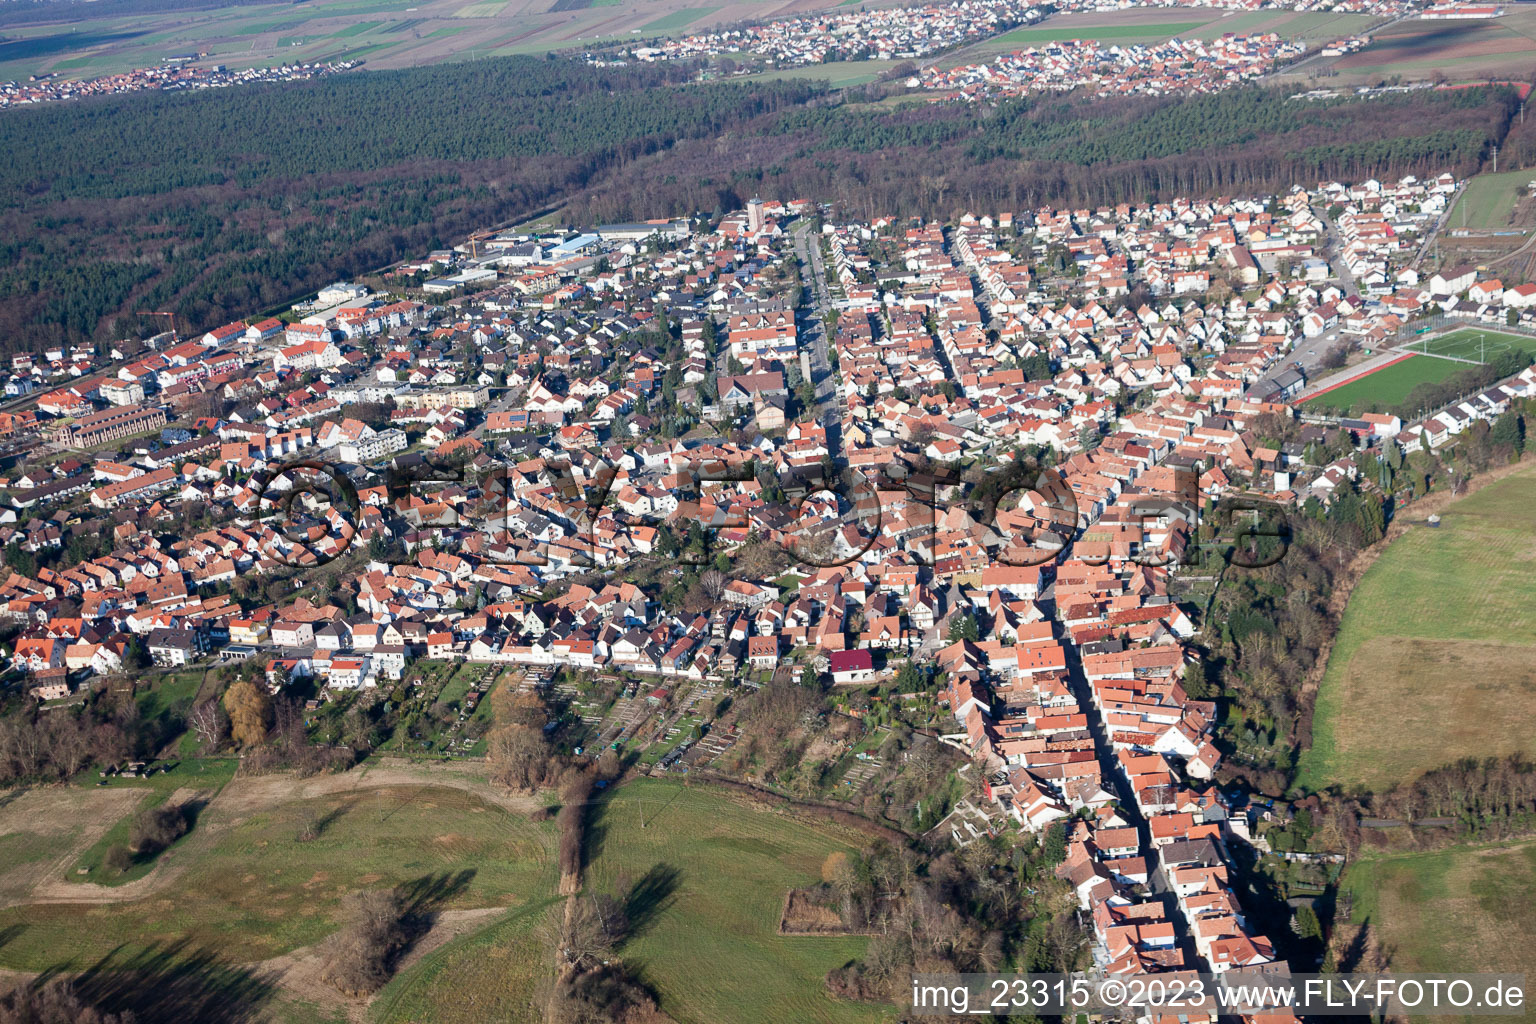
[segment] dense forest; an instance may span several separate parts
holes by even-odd
[[[289,299],[341,275],[357,273],[456,239],[474,228],[527,213],[688,137],[715,137],[759,116],[804,104],[818,87],[794,82],[671,88],[688,70],[682,67],[599,70],[565,62],[511,59],[335,77],[311,82],[192,94],[141,94],[8,112],[0,121],[0,191],[9,198],[0,226],[0,347],[35,348],[39,343],[104,337],[121,311],[174,309],[188,325],[209,326]]]
[[[1504,136],[1520,103],[1513,90],[1501,88],[1416,93],[1370,100],[1294,101],[1284,91],[1254,86],[1211,95],[1153,98],[1045,98],[1012,100],[997,106],[945,105],[870,106],[854,91],[839,106],[820,105],[767,118],[768,131],[732,144],[727,163],[709,143],[679,145],[667,155],[666,166],[644,184],[615,178],[588,191],[573,207],[601,220],[622,210],[704,206],[716,194],[812,195],[839,201],[852,216],[921,214],[946,217],[967,209],[1030,209],[1043,203],[1100,204],[1190,195],[1276,190],[1321,180],[1448,171],[1468,175],[1479,168],[1491,144]]]
[[[1026,209],[1043,202],[1095,203],[1278,188],[1319,179],[1476,170],[1492,143],[1502,140],[1519,103],[1510,89],[1464,89],[1364,101],[1300,102],[1258,86],[1188,98],[1014,100],[994,106],[951,104],[874,105],[872,92],[829,93],[821,84],[799,82],[686,84],[687,65],[599,70],[574,61],[518,57],[193,94],[139,94],[7,112],[0,125],[0,301],[0,350],[32,349],[44,342],[102,339],[137,326],[121,313],[174,309],[186,325],[206,328],[292,299],[337,277],[372,269],[565,201],[571,220],[593,222],[737,209],[752,193],[839,201],[849,215],[951,215],[966,208]]]

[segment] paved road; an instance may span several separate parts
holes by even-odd
[[[1161,857],[1152,844],[1149,823],[1137,803],[1129,781],[1122,770],[1109,738],[1103,717],[1093,698],[1092,688],[1084,673],[1079,649],[1069,638],[1062,638],[1061,643],[1066,657],[1069,688],[1086,718],[1089,732],[1099,762],[1102,787],[1118,799],[1120,815],[1138,832],[1138,854],[1146,859],[1151,869],[1148,886],[1152,900],[1162,903],[1167,920],[1173,923],[1178,944],[1184,952],[1187,965],[1200,963],[1189,927],[1168,882]],[[1060,609],[1052,603],[1051,614],[1060,622]],[[1064,560],[1070,556],[1070,548],[1062,554]]]
[[[1464,196],[1465,188],[1461,187],[1457,191],[1432,229],[1426,233],[1423,241],[1413,259],[1407,266],[1411,269],[1417,269],[1428,254],[1439,234],[1449,222],[1452,212]]]
[[[1274,363],[1254,387],[1262,394],[1265,385],[1281,372],[1298,363],[1310,380],[1321,365],[1325,354],[1340,339],[1340,331],[1333,329],[1313,338],[1303,338],[1296,342],[1291,350]],[[1341,258],[1343,243],[1336,226],[1325,210],[1314,208],[1314,212],[1324,225],[1327,239],[1324,252],[1346,295],[1358,294],[1353,277]]]
[[[840,433],[841,417],[837,392],[837,376],[831,367],[828,349],[829,344],[823,319],[833,308],[825,280],[825,273],[818,241],[810,234],[810,222],[803,221],[791,231],[806,296],[814,300],[802,308],[797,318],[797,339],[802,348],[809,347],[813,385],[815,389],[818,421],[827,432],[830,451],[835,458],[840,450]]]
[[[511,388],[501,389],[502,393],[499,398],[494,398],[481,410],[482,418],[481,423],[470,430],[468,436],[483,441],[489,416],[493,413],[509,411],[520,406],[520,390],[516,392]]]
[[[1344,243],[1338,228],[1324,208],[1314,207],[1313,212],[1324,225],[1327,241],[1325,251],[1331,268],[1337,276],[1346,295],[1353,295],[1358,293],[1352,274],[1342,259]]]

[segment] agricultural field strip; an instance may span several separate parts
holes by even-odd
[[[1536,843],[1529,839],[1502,843],[1461,844],[1444,850],[1398,854],[1367,853],[1350,867],[1341,887],[1353,906],[1352,923],[1370,926],[1384,947],[1391,950],[1394,969],[1410,971],[1458,971],[1475,964],[1478,970],[1520,972],[1536,977]]]
[[[1314,721],[1314,743],[1300,763],[1299,782],[1308,788],[1378,786],[1411,777],[1464,756],[1490,756],[1518,751],[1536,752],[1527,722],[1536,711],[1536,677],[1529,660],[1536,628],[1536,580],[1529,571],[1532,535],[1536,533],[1536,467],[1527,466],[1446,508],[1439,531],[1414,528],[1390,544],[1356,588],[1342,622],[1318,698]]]

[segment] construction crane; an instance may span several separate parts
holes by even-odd
[[[496,232],[488,230],[470,234],[468,238],[472,251],[472,258],[478,258],[478,242],[483,239],[495,237]]]
[[[169,323],[170,331],[174,339],[179,339],[175,323],[175,314],[172,312],[160,312],[140,311],[135,315],[144,316],[154,316],[167,317]]]

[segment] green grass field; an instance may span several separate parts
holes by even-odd
[[[1393,855],[1366,854],[1348,867],[1341,888],[1353,901],[1352,923],[1368,923],[1390,955],[1393,972],[1511,972],[1536,977],[1536,842],[1522,842],[1457,846],[1440,851]]]
[[[1408,346],[1431,353],[1478,361],[1485,361],[1505,352],[1516,350],[1536,354],[1536,337],[1473,327],[1468,327],[1419,343],[1413,343]]]
[[[824,64],[767,71],[749,77],[760,80],[826,80],[834,87],[850,87],[874,82],[880,73],[890,68],[890,62],[853,61],[849,62],[832,62]]]
[[[459,789],[408,785],[244,808],[239,795],[205,809],[195,832],[161,859],[163,870],[178,861],[186,864],[173,883],[144,898],[116,904],[35,904],[0,909],[0,929],[21,926],[0,952],[0,965],[25,971],[88,963],[115,950],[124,955],[181,938],[240,960],[264,959],[317,941],[333,930],[340,898],[349,891],[429,879],[459,882],[443,909],[494,906],[519,907],[544,899],[556,887],[553,823],[536,824]],[[326,823],[319,837],[309,842],[297,840],[303,816],[311,811]]]
[[[839,1024],[893,1019],[892,1008],[835,1001],[826,994],[823,981],[826,971],[860,955],[868,940],[848,937],[781,937],[775,932],[787,890],[819,881],[821,864],[830,852],[855,848],[868,840],[847,828],[793,818],[740,803],[730,797],[669,782],[642,779],[621,787],[605,803],[595,821],[587,886],[613,891],[656,870],[676,873],[675,891],[623,954],[662,995],[660,1008],[682,1024],[779,1024]]]
[[[1536,171],[1527,169],[1496,174],[1479,174],[1469,181],[1454,213],[1452,224],[1473,229],[1498,230],[1511,228],[1511,219],[1519,194],[1531,181],[1536,180]],[[1461,222],[1465,213],[1465,225]]]
[[[772,581],[780,590],[781,594],[796,591],[806,577],[792,571]]]
[[[589,837],[586,888],[623,895],[643,879],[661,879],[660,897],[620,954],[659,995],[662,1009],[680,1024],[779,1022],[842,1024],[890,1020],[889,1008],[834,1001],[824,993],[825,972],[861,954],[867,939],[780,937],[776,929],[787,890],[818,881],[822,862],[832,851],[858,848],[867,838],[842,827],[789,817],[711,791],[641,778],[619,788],[596,809]],[[544,1019],[535,997],[545,979],[560,908],[553,888],[482,929],[453,940],[397,977],[380,996],[370,1017],[379,1024],[476,1024],[489,1019],[526,1024]]]
[[[179,790],[194,790],[204,802],[213,798],[234,775],[238,765],[237,758],[210,758],[184,762],[174,771],[159,773],[148,779],[112,779],[108,786],[142,790],[145,797],[133,808],[133,813],[121,819],[80,856],[66,880],[116,886],[143,877],[153,869],[159,858],[136,861],[133,866],[120,873],[114,873],[103,865],[107,851],[115,846],[127,844],[136,817],[145,811],[165,803]],[[172,852],[187,841],[186,836],[170,848]]]
[[[1466,756],[1485,757],[1536,750],[1536,634],[1536,465],[1532,464],[1446,507],[1439,530],[1415,527],[1389,545],[1357,586],[1348,604],[1317,700],[1311,745],[1298,764],[1297,786],[1314,791],[1335,785],[1347,790],[1385,788]]]
[[[1307,400],[1303,405],[1338,410],[1354,416],[1369,411],[1373,403],[1385,410],[1404,401],[1415,387],[1422,383],[1438,383],[1469,367],[1467,363],[1417,356],[1384,368],[1336,389]],[[1480,328],[1463,328],[1425,341],[1410,343],[1408,347],[1468,360],[1479,361],[1515,349],[1536,353],[1536,338]]]
[[[687,27],[695,21],[720,9],[717,5],[709,7],[689,7],[678,10],[648,22],[640,26],[641,32],[662,32],[675,30]]]
[[[1405,400],[1413,388],[1423,383],[1436,383],[1453,375],[1465,365],[1451,361],[1426,357],[1413,357],[1386,367],[1334,390],[1307,400],[1303,405],[1341,411],[1351,416],[1369,411],[1373,403],[1384,409]]]
[[[1019,28],[1003,34],[990,41],[1006,50],[1020,49],[1045,43],[1079,39],[1124,42],[1160,41],[1194,31],[1208,23],[1204,21],[1183,21],[1174,23],[1059,27]]]
[[[545,1007],[538,1004],[542,986],[552,973],[553,951],[549,939],[558,927],[562,903],[558,897],[550,896],[508,913],[487,927],[454,940],[400,974],[380,993],[369,1015],[377,1024],[474,1024],[493,1020],[501,1024],[538,1024],[545,1019]]]
[[[492,1019],[516,1024],[540,1022],[560,912],[553,821],[537,823],[482,796],[474,778],[470,790],[431,784],[427,773],[417,785],[380,777],[369,789],[367,768],[357,775],[301,782],[285,775],[233,779],[203,812],[193,832],[161,856],[156,872],[113,903],[83,889],[80,902],[28,902],[32,884],[57,884],[49,868],[80,841],[80,828],[33,834],[26,810],[13,810],[11,831],[0,835],[0,889],[10,901],[0,912],[0,967],[16,970],[78,969],[111,955],[119,963],[185,942],[176,958],[211,949],[226,962],[254,963],[313,945],[333,932],[342,896],[357,889],[428,883],[439,888],[434,911],[486,910],[486,916],[456,918],[459,935],[410,964],[383,992],[369,1014],[379,1024],[473,1024]],[[864,937],[780,937],[776,927],[788,889],[815,883],[829,853],[861,848],[870,838],[856,829],[779,813],[710,790],[642,779],[618,788],[595,810],[587,848],[587,889],[630,895],[642,879],[653,885],[622,956],[659,995],[663,1009],[680,1024],[799,1022],[814,1024],[874,1024],[894,1017],[890,1007],[833,1001],[824,990],[825,973],[862,953]],[[335,1007],[309,1005],[302,990],[274,993],[271,1021],[326,1020]],[[69,791],[95,811],[96,830],[137,804],[115,799],[110,819],[101,814],[102,792],[92,787]],[[300,841],[305,821],[321,821],[319,837]]]
[[[1329,12],[1297,12],[1270,9],[1237,13],[1209,23],[1192,36],[1203,39],[1214,39],[1224,34],[1248,35],[1273,32],[1289,40],[1299,40],[1311,43],[1330,41],[1364,31],[1382,20],[1373,16],[1354,14],[1337,14]]]

